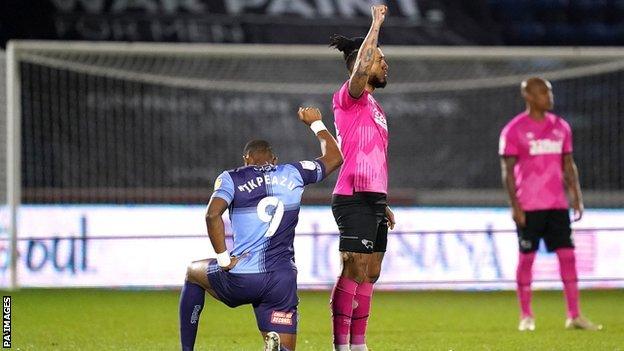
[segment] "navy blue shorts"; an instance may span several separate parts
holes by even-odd
[[[253,306],[259,330],[265,332],[274,331],[279,333],[296,334],[298,318],[297,308],[298,304],[297,287],[297,269],[288,268],[266,273],[244,274],[235,274],[224,271],[218,267],[215,260],[208,267],[207,275],[211,286],[221,301],[232,308],[242,305],[249,304]]]

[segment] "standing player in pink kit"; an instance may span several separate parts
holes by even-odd
[[[521,318],[518,329],[522,331],[532,331],[536,328],[531,303],[532,267],[539,242],[543,237],[548,252],[555,252],[558,258],[567,306],[567,317],[564,327],[571,329],[600,330],[602,326],[596,325],[580,315],[576,263],[569,214],[569,207],[565,192],[566,187],[571,197],[575,221],[580,220],[583,214],[583,204],[577,169],[572,156],[572,134],[570,126],[563,118],[549,112],[553,107],[553,97],[551,84],[542,78],[534,77],[522,82],[521,92],[528,109],[514,118],[501,131],[499,150],[503,183],[509,195],[513,219],[516,223],[519,243],[519,260],[517,268],[517,292],[521,310]]]
[[[331,39],[331,45],[343,53],[351,77],[333,96],[333,106],[337,136],[344,159],[333,194],[332,210],[340,232],[340,249],[343,269],[331,295],[334,350],[367,351],[365,336],[374,284],[379,276],[387,241],[387,230],[394,227],[394,215],[387,205],[387,185],[388,179],[387,162],[388,132],[385,114],[372,95],[375,89],[385,87],[388,67],[383,54],[378,45],[378,35],[387,11],[384,5],[372,6],[372,24],[366,38],[347,38],[335,35]]]

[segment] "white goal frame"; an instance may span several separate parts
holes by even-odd
[[[211,90],[219,83],[219,89],[223,89],[223,82],[214,82],[209,80],[155,76],[149,73],[135,73],[109,68],[100,68],[83,64],[66,63],[36,53],[51,52],[76,53],[127,53],[160,56],[194,57],[211,56],[301,57],[323,58],[340,60],[340,55],[324,45],[265,45],[166,43],[145,43],[17,40],[8,42],[6,54],[7,128],[6,140],[7,152],[6,164],[7,176],[8,231],[10,238],[10,289],[19,287],[17,256],[18,222],[21,198],[21,80],[19,68],[22,61],[34,62],[72,71],[139,81]],[[483,60],[495,60],[515,58],[557,58],[569,60],[579,60],[596,59],[601,61],[592,65],[549,72],[534,72],[552,80],[611,72],[624,69],[624,48],[602,47],[581,48],[577,47],[538,48],[524,47],[446,47],[386,46],[382,49],[387,56],[398,58],[418,58],[460,60],[468,57]],[[499,77],[486,77],[475,79],[432,82],[395,83],[392,91],[401,92],[449,91],[458,89],[474,89],[516,85],[526,76],[510,75]],[[245,92],[257,89],[287,94],[293,91],[330,91],[336,87],[323,84],[288,83],[262,84],[261,88],[244,82]],[[448,191],[432,192],[420,192],[421,198],[443,198],[448,195]],[[483,191],[458,190],[458,193],[483,197]],[[227,83],[231,90],[243,89],[240,82]],[[613,204],[624,202],[624,194],[617,193],[614,198]],[[599,198],[606,194],[595,193],[594,197]]]

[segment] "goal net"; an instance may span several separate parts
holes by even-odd
[[[20,101],[22,200],[26,202],[137,203],[204,202],[219,171],[240,165],[244,142],[257,137],[271,141],[282,162],[317,156],[317,142],[295,118],[298,105],[320,106],[328,125],[332,125],[331,95],[348,77],[340,54],[323,46],[233,46],[173,44],[111,44],[40,42],[19,42],[14,44]],[[536,74],[553,81],[557,111],[573,125],[577,158],[584,190],[611,193],[624,189],[624,137],[622,93],[624,86],[624,50],[563,49],[403,48],[388,47],[385,51],[390,67],[388,87],[376,94],[387,114],[391,133],[390,154],[391,190],[417,199],[428,191],[478,191],[500,187],[496,144],[501,127],[523,107],[518,88],[520,80]],[[331,181],[317,187],[331,187]]]
[[[327,46],[216,45],[18,41],[9,43],[7,54],[8,119],[0,123],[8,150],[6,161],[2,148],[0,177],[7,185],[0,193],[9,210],[3,212],[7,239],[14,230],[15,210],[21,204],[67,203],[96,204],[205,203],[211,194],[213,181],[221,171],[241,165],[243,145],[250,139],[268,139],[282,162],[313,158],[319,154],[317,141],[295,116],[299,105],[313,105],[321,108],[327,125],[332,126],[331,94],[348,78],[341,54]],[[520,80],[538,74],[553,81],[556,111],[570,122],[574,131],[575,157],[580,170],[582,186],[589,201],[598,206],[622,206],[624,184],[624,49],[539,48],[383,47],[390,68],[388,87],[375,92],[388,117],[390,133],[390,193],[394,203],[415,204],[480,205],[504,205],[497,152],[499,132],[505,123],[524,108],[519,92]],[[307,193],[309,202],[328,203],[333,180],[313,186]]]

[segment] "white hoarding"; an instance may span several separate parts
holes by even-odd
[[[21,206],[19,221],[19,256],[18,273],[19,285],[27,287],[91,286],[112,287],[151,287],[178,286],[182,284],[186,267],[189,262],[214,255],[205,230],[203,206],[42,206]],[[389,288],[423,289],[430,288],[475,289],[513,289],[517,256],[517,241],[508,210],[492,208],[396,208],[397,226],[390,235],[379,286]],[[588,210],[583,220],[574,224],[577,249],[577,264],[582,286],[601,287],[624,286],[624,210]],[[325,288],[331,286],[340,269],[337,230],[329,207],[304,207],[301,212],[295,243],[296,259],[299,271],[299,284],[304,288]],[[541,249],[534,267],[536,287],[560,287],[556,256]],[[8,241],[5,231],[0,242],[0,282],[6,285],[8,281]]]

